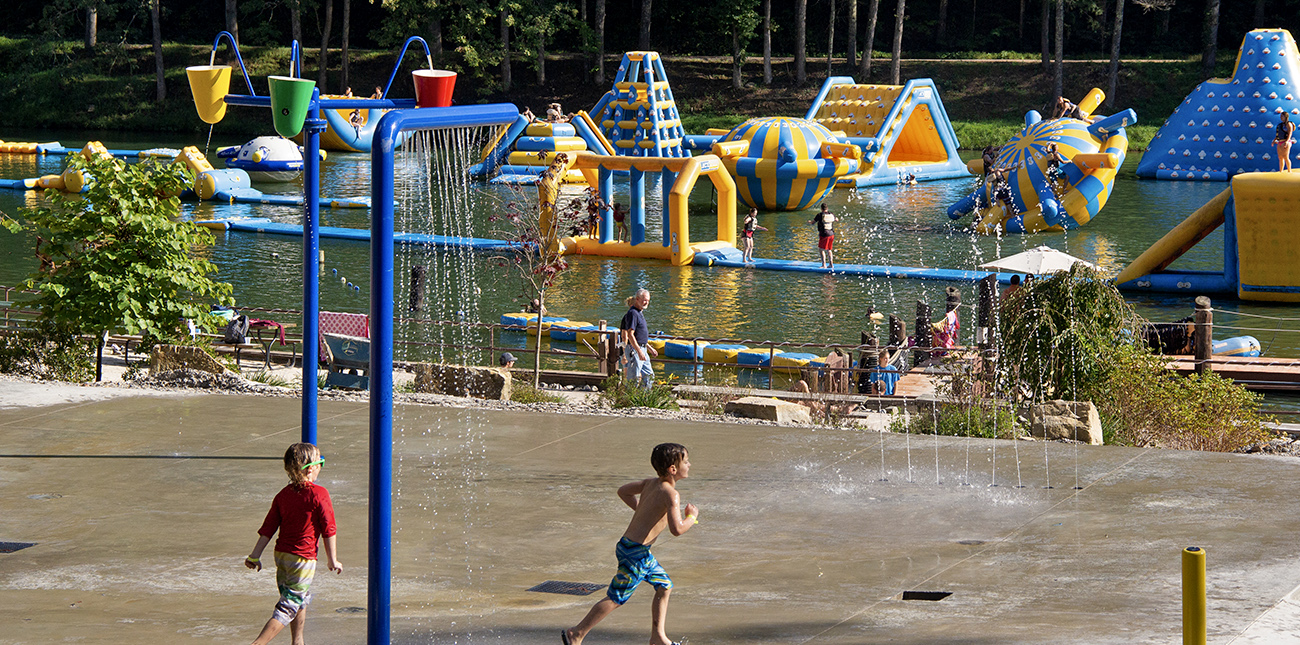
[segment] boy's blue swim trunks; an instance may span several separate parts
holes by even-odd
[[[624,604],[632,595],[638,585],[645,580],[658,588],[672,589],[672,582],[666,572],[650,552],[650,547],[622,537],[616,546],[616,555],[618,563],[618,572],[611,581],[607,594],[610,599],[619,605]]]

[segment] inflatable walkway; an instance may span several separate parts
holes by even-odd
[[[656,51],[634,51],[625,53],[619,67],[611,90],[607,92],[590,112],[601,133],[613,146],[615,153],[620,156],[673,157],[690,156],[681,146],[685,135],[661,58]]]
[[[579,111],[568,123],[533,122],[521,114],[513,124],[500,128],[494,140],[485,147],[481,161],[469,169],[469,174],[478,179],[487,179],[492,183],[520,185],[533,185],[537,183],[542,172],[546,171],[560,152],[571,156],[581,151],[588,151],[603,155],[614,155],[614,148],[601,134],[586,112]],[[574,169],[561,179],[563,183],[582,183],[584,179],[581,173]]]
[[[1124,269],[1114,281],[1121,290],[1131,291],[1223,296],[1255,301],[1300,302],[1300,264],[1292,260],[1300,251],[1300,173],[1241,173],[1232,178],[1230,187],[1188,217]],[[1223,268],[1221,272],[1203,271],[1166,271],[1167,267],[1220,226],[1224,227]]]
[[[1136,168],[1138,177],[1168,180],[1204,180],[1225,181],[1240,173],[1277,171],[1278,167],[1273,141],[1280,114],[1285,111],[1293,122],[1300,120],[1300,67],[1297,62],[1297,46],[1291,34],[1284,29],[1256,29],[1246,35],[1240,48],[1232,79],[1209,79],[1196,87],[1160,128]],[[1293,164],[1300,166],[1300,145],[1292,145]]]
[[[858,84],[850,77],[830,77],[825,82],[805,117],[823,125],[842,140],[861,147],[862,157],[859,172],[838,178],[836,187],[859,187],[897,183],[906,176],[913,174],[918,182],[969,176],[966,167],[958,155],[958,141],[932,79],[914,79],[901,86],[866,84]]]

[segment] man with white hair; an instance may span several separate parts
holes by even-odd
[[[650,389],[654,381],[654,374],[649,358],[657,355],[657,351],[648,344],[648,328],[643,312],[650,302],[650,292],[646,289],[642,288],[626,300],[629,310],[620,323],[620,330],[624,347],[623,356],[625,364],[624,377],[645,389]]]

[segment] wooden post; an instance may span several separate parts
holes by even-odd
[[[601,362],[601,372],[607,376],[611,376],[617,372],[619,358],[617,350],[617,336],[614,334],[603,333],[599,345],[604,348],[604,356]],[[607,331],[607,320],[599,320],[597,324],[599,331],[603,332]]]
[[[918,300],[916,308],[915,329],[915,335],[916,349],[913,353],[913,366],[920,366],[923,362],[928,361],[931,355],[928,349],[932,347],[931,321],[932,315],[931,307],[923,301]]]
[[[975,337],[975,342],[980,349],[987,349],[991,346],[993,333],[992,328],[996,320],[995,309],[998,303],[998,297],[996,276],[991,274],[979,281],[977,291],[977,321]]]
[[[1212,355],[1212,315],[1211,300],[1205,296],[1198,296],[1195,301],[1193,343],[1195,367],[1195,373],[1200,374],[1212,372],[1212,366],[1209,362]]]

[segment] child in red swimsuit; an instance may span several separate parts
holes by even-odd
[[[261,570],[260,555],[278,530],[279,536],[274,549],[277,585],[281,596],[272,614],[255,641],[253,645],[267,644],[286,624],[290,626],[293,643],[303,642],[306,613],[305,608],[311,599],[310,587],[316,567],[318,539],[323,538],[329,569],[341,574],[342,566],[336,556],[336,532],[331,499],[325,488],[314,483],[324,461],[317,447],[309,443],[295,443],[289,447],[284,456],[284,465],[291,482],[277,494],[259,532],[259,538],[252,552],[244,561],[247,568]]]

